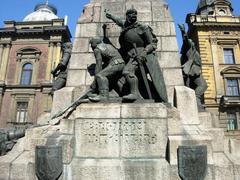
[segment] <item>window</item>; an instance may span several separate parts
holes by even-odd
[[[23,123],[27,122],[27,116],[28,102],[17,102],[16,118],[16,122],[19,123]]]
[[[233,49],[226,48],[225,50],[224,48],[224,63],[227,64],[235,64],[234,53],[233,54]]]
[[[227,113],[227,118],[228,122],[227,126],[227,130],[236,130],[237,128],[237,117],[236,113]]]
[[[226,15],[226,11],[224,9],[220,9],[218,12],[219,15],[222,16]]]
[[[23,64],[22,71],[22,72],[20,84],[23,85],[29,85],[31,84],[32,74],[32,64],[28,63],[24,65]]]
[[[239,96],[239,91],[238,80],[236,79],[227,79],[227,90],[226,95],[229,96]]]

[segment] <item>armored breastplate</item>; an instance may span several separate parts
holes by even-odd
[[[100,49],[103,56],[109,60],[113,58],[121,58],[121,56],[118,51],[118,50],[113,47],[112,45],[102,43],[97,46],[98,48],[99,49]]]
[[[122,32],[119,38],[119,42],[121,46],[124,50],[128,52],[129,50],[133,49],[133,45],[135,42],[136,46],[137,47],[144,47],[144,42],[140,35],[139,34],[136,30],[138,29],[134,28],[131,28],[133,29],[129,29]]]

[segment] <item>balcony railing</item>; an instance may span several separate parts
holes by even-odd
[[[220,112],[226,112],[224,111],[228,108],[237,107],[235,108],[240,108],[240,96],[228,96],[224,95],[226,96],[222,96],[220,100],[219,108]]]
[[[200,15],[192,14],[188,14],[187,18],[187,22],[190,23],[201,23],[206,22],[223,23],[238,23],[239,25],[240,21],[240,16],[221,16],[205,15]]]

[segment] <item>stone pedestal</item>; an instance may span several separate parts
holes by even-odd
[[[153,180],[169,178],[169,165],[165,158],[166,154],[167,141],[168,137],[167,130],[167,116],[168,118],[167,108],[162,104],[156,103],[126,104],[112,103],[100,104],[82,104],[69,118],[74,120],[67,122],[61,129],[74,129],[75,135],[75,152],[73,160],[68,167],[71,169],[73,179],[77,179],[77,177],[83,177],[83,179],[100,179],[123,180],[140,179],[145,180],[147,177]]]

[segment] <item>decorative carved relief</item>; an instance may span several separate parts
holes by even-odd
[[[218,39],[215,37],[210,37],[210,39],[209,39],[211,44],[213,45],[217,45]]]
[[[16,52],[16,59],[17,61],[21,61],[23,59],[31,59],[35,60],[35,61],[40,59],[41,51],[35,48],[30,47],[26,47],[26,48],[21,49]]]
[[[220,31],[212,31],[212,35],[217,36],[221,35],[223,33]]]

